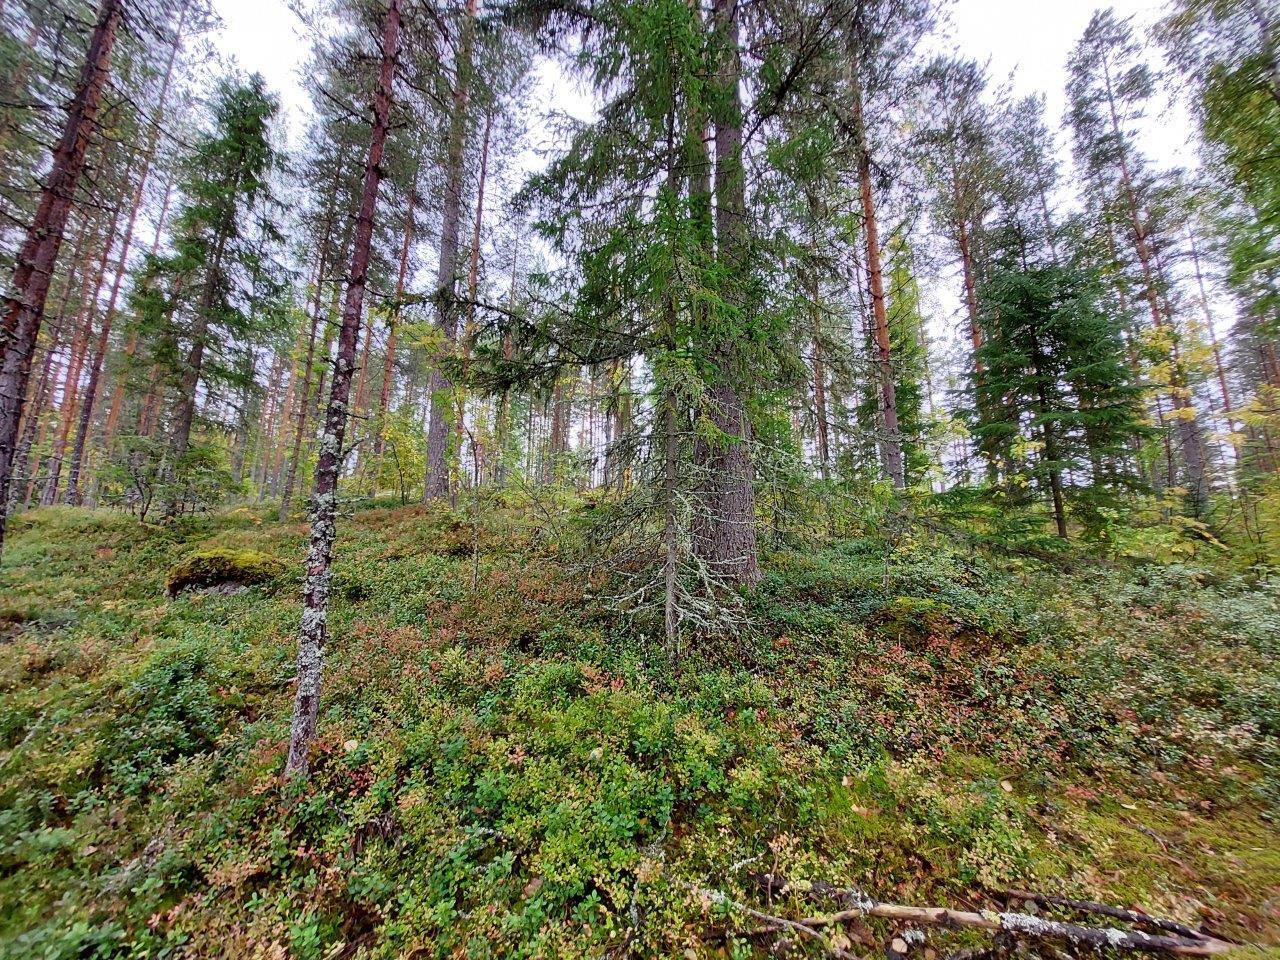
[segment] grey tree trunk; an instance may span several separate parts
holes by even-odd
[[[446,190],[443,209],[436,289],[439,328],[444,341],[443,351],[451,351],[457,337],[458,315],[456,295],[460,221],[463,185],[463,168],[477,0],[468,0],[462,24],[453,95],[453,106],[446,157]],[[432,367],[429,379],[430,410],[427,443],[427,471],[423,494],[423,503],[448,495],[450,478],[447,457],[451,410],[446,394],[453,386],[438,360]]]
[[[348,404],[366,287],[378,193],[389,126],[395,70],[399,51],[401,19],[400,0],[390,0],[384,19],[379,79],[374,99],[374,116],[352,246],[351,265],[343,307],[337,354],[315,475],[311,526],[298,641],[297,688],[285,773],[291,777],[305,777],[309,770],[309,750],[315,735],[321,689],[333,549],[336,536],[337,491],[348,413]]]
[[[722,436],[708,457],[709,556],[717,573],[732,584],[753,585],[760,579],[755,521],[754,471],[750,450],[750,425],[743,396],[735,344],[715,344],[720,359],[718,377],[709,390],[708,415]],[[739,3],[735,0],[715,0],[712,9],[712,26],[724,51],[717,81],[728,102],[714,121],[715,155],[714,189],[716,200],[715,223],[719,258],[729,264],[731,276],[746,268],[745,182],[740,77]]]

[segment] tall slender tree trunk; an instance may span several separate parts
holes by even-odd
[[[1234,435],[1238,430],[1235,422],[1232,402],[1221,351],[1216,332],[1212,314],[1210,309],[1194,232],[1188,226],[1188,235],[1195,277],[1197,282],[1206,330],[1209,335],[1215,363],[1215,369],[1223,403],[1224,413],[1228,428]]]
[[[298,471],[303,439],[306,432],[306,422],[309,410],[311,383],[315,359],[317,339],[321,323],[323,278],[326,261],[328,230],[327,226],[325,241],[320,248],[311,307],[311,320],[301,386],[296,392],[295,422],[291,454],[287,460],[278,518],[284,523],[288,518]]]
[[[727,582],[750,586],[760,581],[755,514],[754,470],[750,448],[750,423],[742,390],[741,360],[735,342],[711,344],[718,369],[708,392],[707,414],[720,434],[707,460],[708,546],[713,567]],[[716,83],[724,99],[714,121],[715,164],[713,186],[716,201],[715,226],[718,259],[726,266],[724,273],[732,286],[747,268],[745,177],[741,96],[740,5],[738,0],[714,0],[711,13],[713,32],[720,51]],[[743,291],[731,286],[729,300],[741,299]]]
[[[957,236],[958,245],[961,255],[962,273],[965,292],[966,311],[969,321],[972,347],[974,351],[980,350],[983,342],[982,331],[979,318],[979,310],[968,225],[963,219],[958,223]]]
[[[191,337],[191,345],[184,360],[169,445],[169,469],[171,476],[188,452],[195,416],[199,383],[203,372],[204,357],[208,346],[209,327],[227,244],[232,224],[223,222],[216,236],[214,250],[197,307]],[[182,506],[180,497],[171,496],[165,506],[165,516],[175,516]]]
[[[464,376],[470,362],[472,345],[475,332],[476,299],[478,292],[478,273],[484,209],[484,205],[493,115],[491,111],[486,113],[482,141],[467,283],[466,321],[462,339],[462,357]],[[467,398],[464,386],[457,390],[455,436],[458,451],[462,451],[465,426]],[[479,440],[473,432],[472,439],[472,452],[475,465],[474,476],[478,479],[481,474],[481,462],[483,454]]]
[[[1175,426],[1186,467],[1190,502],[1195,513],[1201,512],[1207,504],[1208,494],[1207,460],[1194,406],[1178,354],[1176,339],[1171,352],[1172,366],[1172,381],[1170,385],[1170,398],[1174,408]],[[1152,254],[1129,167],[1127,153],[1115,106],[1110,71],[1104,58],[1103,65],[1111,127],[1119,147],[1117,155],[1136,251],[1142,271],[1146,296],[1155,328],[1162,331],[1166,326],[1160,308]]]
[[[436,289],[439,328],[444,342],[442,351],[446,356],[457,340],[457,263],[464,168],[465,138],[468,116],[475,19],[479,0],[467,0],[462,23],[453,94],[453,104],[446,158],[446,190],[443,209]],[[433,364],[429,380],[430,408],[427,444],[427,470],[422,502],[446,496],[449,489],[449,472],[447,460],[450,406],[444,395],[452,386],[439,359]]]
[[[17,260],[11,296],[6,297],[3,323],[0,327],[0,505],[7,501],[19,423],[48,292],[67,221],[93,133],[117,33],[123,14],[123,0],[103,0],[62,136],[54,152],[51,173],[41,195],[39,206]],[[3,546],[8,511],[0,510],[0,551]]]
[[[268,388],[261,432],[254,463],[254,476],[257,487],[256,498],[259,503],[265,500],[272,477],[276,454],[279,448],[279,436],[283,432],[285,407],[290,397],[292,381],[285,376],[286,367],[291,365],[289,351],[276,349],[268,376]]]
[[[388,316],[388,336],[384,359],[383,374],[379,400],[377,426],[374,444],[374,458],[379,470],[383,455],[386,432],[386,423],[394,377],[397,330],[407,276],[410,250],[414,234],[416,209],[418,198],[416,186],[411,190],[409,205],[406,214],[399,260],[394,304]]]
[[[1042,355],[1037,351],[1033,361],[1037,377],[1037,400],[1042,422],[1041,428],[1044,457],[1048,467],[1052,505],[1057,535],[1062,539],[1069,539],[1066,517],[1064,495],[1056,432],[1052,426],[1046,383],[1046,376],[1042,374]]]
[[[87,440],[122,283],[127,271],[128,260],[136,223],[153,163],[177,54],[181,45],[181,38],[188,5],[183,2],[159,92],[149,140],[143,156],[138,180],[133,195],[130,213],[122,241],[114,279],[102,323],[80,409],[80,416],[70,462],[65,502],[74,506],[80,502],[80,478]]]
[[[120,210],[118,204],[102,241],[102,253],[96,270],[91,293],[88,286],[82,290],[81,321],[77,338],[71,374],[68,378],[59,430],[47,464],[45,485],[41,498],[41,505],[50,506],[57,502],[64,456],[71,428],[76,415],[80,379],[88,350],[99,296],[103,284]]]
[[[815,421],[815,436],[820,475],[824,481],[829,478],[830,456],[829,427],[825,364],[821,324],[822,308],[816,267],[812,263],[809,270],[810,324],[812,385]]]
[[[120,370],[116,375],[107,416],[103,432],[103,449],[109,451],[113,443],[123,408],[128,368],[136,354],[138,343],[138,333],[136,327],[130,331],[122,353]],[[162,237],[172,196],[173,179],[171,175],[166,182],[161,207],[149,253],[153,257],[157,254]]]
[[[348,412],[348,402],[367,279],[379,187],[390,116],[401,23],[400,0],[390,0],[383,24],[381,62],[374,102],[374,117],[352,247],[351,261],[330,395],[315,473],[311,526],[298,644],[297,688],[285,774],[305,778],[309,769],[309,750],[315,735],[321,688],[333,549],[336,536],[337,491]]]
[[[506,480],[507,458],[511,428],[511,389],[504,386],[498,399],[495,424],[496,444],[499,454],[495,461],[494,474],[494,482],[500,485]],[[520,235],[517,231],[512,253],[512,264],[508,296],[508,312],[514,313],[516,306],[518,272],[520,245]],[[502,339],[502,348],[504,360],[511,361],[514,356],[514,344],[509,331],[504,331]]]
[[[21,436],[12,469],[13,482],[10,487],[7,505],[8,512],[15,512],[19,506],[29,506],[34,491],[35,473],[29,472],[31,452],[43,446],[45,421],[44,414],[52,410],[58,391],[59,378],[63,376],[70,365],[57,362],[60,347],[65,338],[73,289],[82,282],[81,275],[88,265],[84,262],[83,253],[96,230],[96,224],[87,219],[77,231],[68,266],[62,278],[62,289],[36,390],[29,393],[20,422]]]
[[[871,176],[871,160],[867,138],[860,83],[854,81],[854,129],[859,181],[859,190],[864,223],[863,233],[866,247],[868,283],[874,326],[873,331],[877,354],[877,370],[880,383],[879,400],[883,432],[880,444],[881,455],[885,472],[896,489],[905,488],[905,472],[896,398],[896,387],[883,281],[883,270]]]

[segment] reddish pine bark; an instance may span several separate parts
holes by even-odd
[[[365,164],[361,200],[355,226],[351,263],[329,401],[315,472],[312,518],[299,636],[298,683],[285,774],[305,778],[309,768],[309,749],[315,734],[321,686],[333,547],[336,535],[337,491],[348,412],[348,403],[366,285],[379,186],[390,117],[401,24],[400,0],[390,0],[383,24],[382,54],[368,157]]]
[[[29,391],[20,424],[21,434],[14,460],[8,502],[11,512],[20,500],[24,507],[29,506],[34,490],[34,476],[29,476],[31,450],[42,447],[44,436],[43,415],[52,410],[54,398],[58,393],[57,384],[66,371],[66,364],[58,363],[58,354],[67,330],[68,307],[84,263],[82,257],[86,243],[95,226],[87,221],[76,232],[76,240],[71,253],[68,269],[62,279],[63,287],[58,308],[52,323],[52,334],[46,347],[40,375],[35,391]],[[41,434],[37,442],[37,427]]]
[[[51,173],[41,195],[40,204],[18,258],[11,295],[6,299],[3,323],[0,327],[0,503],[6,503],[21,413],[48,292],[89,143],[95,130],[97,114],[110,65],[110,58],[123,13],[123,0],[103,0],[61,139],[54,152]],[[0,550],[3,544],[7,511],[0,510]]]
[[[156,149],[176,57],[181,44],[181,37],[187,10],[185,3],[180,12],[158,96],[157,105],[150,135],[133,195],[131,209],[122,241],[114,279],[102,323],[80,409],[80,415],[68,473],[66,503],[74,505],[80,502],[80,478],[87,440],[122,283],[127,271],[128,260],[138,214],[141,208]]]
[[[57,502],[64,456],[72,424],[75,418],[79,396],[80,377],[87,357],[98,300],[105,278],[110,252],[121,208],[117,205],[106,233],[102,239],[102,253],[96,270],[91,295],[88,288],[82,291],[82,319],[78,335],[73,368],[74,372],[68,379],[67,389],[64,398],[59,432],[49,459],[45,486],[40,503],[46,507]]]
[[[885,471],[895,488],[905,488],[905,474],[896,400],[896,389],[883,281],[883,274],[876,213],[871,180],[871,165],[860,87],[854,86],[854,127],[858,165],[859,190],[864,223],[863,230],[867,259],[868,284],[872,305],[874,339],[877,351],[877,369],[880,382],[880,407],[883,431],[880,446]]]

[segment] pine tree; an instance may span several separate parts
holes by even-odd
[[[66,124],[53,156],[52,169],[41,193],[40,204],[16,263],[12,295],[6,298],[0,337],[0,505],[6,505],[21,416],[26,396],[33,355],[43,320],[48,291],[94,127],[110,68],[112,52],[124,10],[122,0],[103,0],[93,31]],[[0,551],[3,547],[7,509],[0,509]]]
[[[343,466],[350,389],[366,288],[379,191],[395,86],[395,72],[400,53],[402,14],[400,0],[389,0],[382,22],[378,80],[373,101],[373,117],[352,246],[350,271],[344,298],[338,349],[315,473],[312,514],[298,643],[298,680],[285,773],[305,779],[309,770],[309,751],[315,735],[323,671],[323,655],[326,638],[332,557],[336,535],[338,478]]]
[[[1151,205],[1153,183],[1134,144],[1131,125],[1140,115],[1153,90],[1151,71],[1141,58],[1130,24],[1107,9],[1094,14],[1069,63],[1068,95],[1075,154],[1086,177],[1096,183],[1095,215],[1106,217],[1114,212],[1121,217],[1138,271],[1137,286],[1148,308],[1153,335],[1169,359],[1167,392],[1184,465],[1189,506],[1196,514],[1205,508],[1209,492],[1207,455],[1186,368],[1179,347],[1180,331],[1175,317],[1165,310],[1161,296],[1168,281],[1157,260],[1161,238],[1154,235]]]

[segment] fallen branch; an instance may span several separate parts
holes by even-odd
[[[1000,891],[1002,896],[1020,900],[1034,902],[1042,906],[1053,906],[1111,917],[1137,925],[1173,933],[1188,938],[1200,940],[1210,939],[1207,935],[1188,926],[1175,921],[1157,917],[1153,917],[1141,912],[1090,901],[1085,901],[1018,890]]]
[[[787,929],[819,943],[832,955],[843,960],[861,960],[857,956],[837,946],[821,932],[812,928],[806,921],[795,921],[762,912],[729,897],[720,891],[703,888],[681,881],[676,881],[681,885],[716,904],[732,908],[766,924],[773,930]]]
[[[840,890],[825,884],[793,885],[780,876],[766,874],[756,877],[771,889],[778,891],[815,892],[849,904],[848,908],[831,914],[804,918],[798,923],[809,930],[868,916],[958,929],[969,928],[1033,939],[1057,940],[1090,947],[1170,953],[1187,956],[1209,956],[1233,950],[1233,944],[1198,933],[1193,936],[1148,934],[1143,932],[1065,923],[1018,912],[959,911],[936,907],[920,907],[879,902],[857,889]]]

